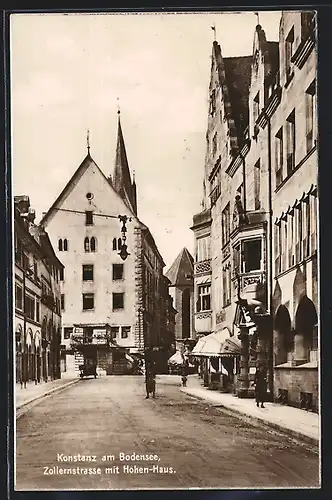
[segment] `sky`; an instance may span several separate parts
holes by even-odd
[[[117,110],[120,105],[122,126],[131,173],[135,171],[138,200],[138,216],[149,228],[164,259],[166,271],[184,246],[193,254],[194,235],[190,228],[194,214],[201,210],[201,206],[208,107],[208,91],[214,33],[210,26],[215,25],[217,38],[224,57],[251,55],[257,17],[253,12],[239,13],[209,13],[126,14],[11,14],[11,118],[12,178],[14,195],[28,194],[38,222],[57,197],[87,154],[87,129],[90,134],[90,154],[106,176],[112,174],[114,168],[117,130]],[[259,12],[259,20],[269,41],[278,41],[280,12]]]

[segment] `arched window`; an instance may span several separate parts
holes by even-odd
[[[90,250],[90,242],[88,237],[87,236],[84,240],[84,248],[85,252],[89,252]]]
[[[297,333],[302,333],[304,337],[305,344],[308,350],[317,350],[318,339],[317,338],[317,327],[318,319],[317,312],[315,306],[311,300],[305,295],[301,299],[298,306],[295,317],[295,326]]]
[[[59,251],[62,251],[63,250],[63,246],[62,239],[59,239],[58,242],[58,247]]]
[[[113,250],[116,250],[117,248],[117,241],[115,237],[113,240]]]
[[[68,243],[67,239],[64,239],[63,242],[63,250],[66,251],[68,250]]]
[[[96,250],[96,241],[95,237],[91,237],[90,244],[90,248],[91,252],[95,252]]]
[[[118,238],[118,250],[121,250],[122,246],[122,242],[121,238]]]

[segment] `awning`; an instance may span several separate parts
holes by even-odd
[[[176,351],[170,358],[169,357],[168,364],[171,364],[182,365],[184,361],[184,359],[180,351]]]
[[[201,356],[208,357],[221,356],[222,348],[224,342],[229,336],[229,330],[226,328],[218,332],[212,333],[200,339],[196,345],[191,353],[192,356]]]
[[[228,357],[240,355],[241,353],[241,344],[240,340],[235,337],[230,337],[225,340],[222,346],[220,355],[223,356],[228,356]]]

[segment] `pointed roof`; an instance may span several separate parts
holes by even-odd
[[[50,217],[56,212],[58,205],[62,203],[74,188],[78,182],[90,166],[93,165],[96,167],[111,189],[115,190],[112,184],[99,167],[90,155],[89,152],[82,162],[59,195],[46,213],[42,218],[39,225],[44,227]],[[133,213],[133,215],[136,215],[133,210],[131,206],[130,207],[127,202],[126,204]]]
[[[130,204],[130,207],[136,215],[136,202],[134,194],[133,184],[132,184],[130,172],[122,130],[120,116],[120,111],[118,111],[118,127],[117,142],[115,164],[114,171],[112,179],[112,184],[114,188],[120,195],[120,196]]]
[[[188,286],[192,285],[193,281],[193,270],[194,272],[193,264],[194,260],[189,251],[184,247],[174,261],[166,273],[166,277],[170,280],[172,286]]]

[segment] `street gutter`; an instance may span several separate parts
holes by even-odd
[[[294,431],[277,423],[252,415],[246,412],[239,409],[230,408],[222,403],[215,403],[199,395],[190,393],[189,391],[184,388],[180,388],[180,391],[184,393],[193,398],[203,401],[211,406],[218,408],[222,408],[234,416],[239,418],[239,414],[244,416],[253,421],[261,425],[262,424],[266,427],[276,429],[274,430],[280,431],[290,437],[315,446],[319,446],[319,439],[307,435],[298,431]]]

